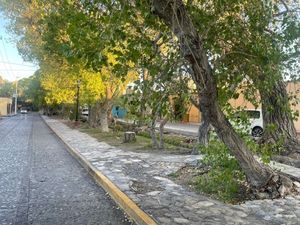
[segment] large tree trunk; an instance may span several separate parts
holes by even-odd
[[[181,52],[191,65],[194,72],[192,76],[198,91],[201,109],[205,120],[212,124],[215,129],[218,136],[225,144],[238,161],[248,180],[251,185],[256,188],[260,188],[271,183],[268,183],[274,175],[274,173],[269,167],[262,164],[257,161],[247,147],[241,138],[234,130],[230,123],[226,119],[218,104],[217,97],[217,87],[215,79],[205,51],[203,47],[203,43],[186,10],[182,0],[152,0],[154,13],[159,16],[174,33],[180,42],[180,48]]]
[[[88,110],[88,120],[87,120],[89,125],[91,125],[91,115],[92,107],[89,103]]]
[[[193,148],[192,152],[191,153],[192,155],[196,155],[199,154],[199,145],[200,147],[202,146],[207,147],[209,143],[210,134],[211,126],[209,122],[203,119],[203,115],[202,117],[202,120],[199,126],[198,130],[197,139],[197,143]]]
[[[159,147],[158,141],[156,135],[156,119],[154,118],[153,117],[149,128],[149,132],[152,140],[152,144],[155,149],[158,149]]]
[[[147,96],[145,96],[145,92],[146,86],[145,82],[147,79],[148,74],[148,70],[144,68],[142,70],[142,93],[140,101],[140,109],[139,113],[138,124],[136,124],[140,127],[144,125],[145,125],[144,120],[145,115],[146,111],[146,100]]]
[[[208,146],[209,142],[210,133],[211,127],[210,123],[208,121],[202,120],[198,129],[198,144],[206,147]]]
[[[111,109],[111,105],[109,101],[102,102],[98,101],[97,101],[93,107],[91,107],[91,109],[89,112],[89,125],[92,127],[99,127],[102,132],[107,132],[109,131],[108,124],[109,126],[108,120],[108,116],[109,114]]]
[[[108,117],[109,107],[105,104],[101,106],[99,113],[100,130],[103,132],[109,132],[109,129],[108,125],[109,125],[108,121]]]
[[[99,117],[98,112],[100,109],[100,102],[97,101],[91,108],[90,106],[89,115],[89,125],[94,128],[99,126]]]
[[[208,121],[204,119],[204,118],[202,115],[200,125],[198,129],[197,140],[197,146],[194,147],[192,153],[190,154],[199,154],[198,148],[198,144],[199,145],[207,147],[209,143],[210,133],[212,127]],[[201,110],[199,102],[192,98],[191,97],[191,101],[194,106],[198,108],[199,112],[201,112]]]
[[[159,133],[160,137],[159,135],[160,140],[159,147],[160,149],[164,149],[164,127],[168,121],[168,118],[162,118],[164,119],[160,122],[159,129]]]
[[[272,84],[270,89],[264,88],[260,88],[260,93],[262,100],[262,107],[264,126],[266,128],[262,138],[260,142],[265,143],[275,144],[282,143],[285,151],[281,152],[281,154],[286,155],[292,155],[294,158],[297,154],[299,159],[300,147],[300,143],[297,137],[296,130],[293,121],[292,114],[290,106],[289,97],[287,92],[285,83],[281,80],[276,81]]]

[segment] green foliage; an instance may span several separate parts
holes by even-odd
[[[277,155],[283,152],[284,150],[283,146],[284,142],[284,138],[282,137],[281,139],[274,143],[265,143],[259,144],[252,138],[246,135],[242,137],[248,147],[252,151],[257,155],[258,155],[263,163],[268,164],[270,163],[272,156]]]
[[[41,83],[41,75],[40,71],[36,71],[34,75],[28,78],[25,78],[19,81],[18,85],[19,99],[21,101],[26,105],[28,105],[28,104],[32,106],[33,110],[37,110],[42,108],[45,104],[45,99],[44,101],[45,95],[45,90],[42,88]]]
[[[41,87],[40,84],[40,80],[39,71],[32,76],[27,78],[25,78],[18,80],[17,88],[18,94],[18,104],[29,107],[31,107],[35,110],[39,109],[43,104],[44,91]],[[0,76],[0,97],[12,97],[13,95],[16,91],[16,82],[10,82],[6,80],[2,80]]]
[[[133,3],[129,1],[43,1],[39,0],[29,3],[23,0],[13,2],[3,1],[0,6],[12,20],[12,28],[19,37],[19,47],[24,56],[41,62],[50,61],[52,57],[65,59],[70,65],[81,63],[88,69],[98,72],[104,67],[110,67],[114,75],[124,80],[129,69],[128,62],[134,63],[135,67],[149,70],[148,79],[155,82],[144,84],[154,91],[153,96],[150,97],[145,89],[140,90],[156,103],[148,103],[152,111],[161,111],[157,114],[167,114],[170,108],[167,104],[156,104],[160,102],[167,102],[166,89],[176,81],[176,72],[183,66],[175,63],[179,56],[177,40],[149,9],[151,8],[148,1],[140,1]],[[299,59],[299,47],[296,42],[300,36],[298,18],[298,14],[286,13],[276,16],[284,6],[277,2],[267,4],[258,0],[250,2],[238,1],[206,2],[208,1],[188,1],[187,8],[197,28],[201,34],[205,47],[209,53],[211,63],[218,82],[218,93],[220,104],[225,104],[231,98],[238,98],[237,90],[242,88],[245,98],[257,106],[258,102],[256,94],[257,89],[267,88],[285,72],[285,68],[295,68]],[[119,63],[112,64],[105,52],[109,48],[116,56]],[[141,108],[147,108],[145,101],[141,101]],[[291,8],[295,9],[296,5],[291,4]]]
[[[174,117],[176,121],[182,121],[188,110],[188,106],[190,103],[190,98],[188,94],[185,94],[181,92],[178,95],[173,98],[173,102],[174,106],[173,105],[174,111]]]
[[[199,177],[196,182],[196,187],[201,191],[215,196],[220,199],[224,201],[231,201],[236,198],[241,188],[241,184],[245,182],[245,176],[240,167],[236,159],[231,155],[230,155],[229,151],[224,144],[217,140],[215,140],[210,142],[209,146],[205,148],[200,148],[202,153],[205,154],[204,158],[202,159],[202,163],[211,168],[208,173]]]
[[[10,82],[1,78],[1,75],[0,77],[0,97],[12,97],[13,93],[15,93],[15,84],[12,82]]]

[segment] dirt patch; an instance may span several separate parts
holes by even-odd
[[[169,175],[172,179],[174,181],[178,184],[183,185],[194,190],[196,190],[195,189],[194,185],[199,176],[200,176],[207,173],[209,171],[209,167],[188,165],[183,167],[176,172]]]

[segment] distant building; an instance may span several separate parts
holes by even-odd
[[[4,97],[0,97],[0,116],[6,116],[10,114],[11,114],[12,104],[12,99],[10,98]]]

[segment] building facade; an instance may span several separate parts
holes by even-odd
[[[4,97],[0,97],[0,116],[6,116],[11,114],[12,106],[12,99],[10,98]]]

